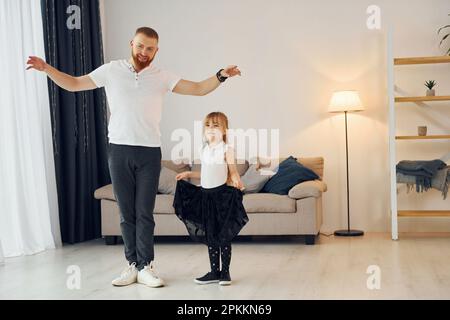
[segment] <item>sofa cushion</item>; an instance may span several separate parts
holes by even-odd
[[[160,175],[159,179],[158,192],[164,194],[170,194],[174,195],[175,193],[176,186],[177,184],[176,177],[178,173],[175,171],[168,168],[164,166],[161,167]]]
[[[175,193],[176,183],[175,177],[176,173],[171,170],[162,168],[161,171],[158,189],[158,191],[164,194],[168,194],[172,195]],[[116,201],[116,199],[113,190],[112,184],[109,184],[95,190],[94,195],[95,199],[106,199]],[[173,180],[175,182],[170,182]]]
[[[176,161],[168,160],[162,160],[161,165],[162,169],[166,168],[175,172],[180,173],[184,171],[189,171],[191,170],[188,159],[180,159]],[[98,189],[94,192],[94,197],[97,199],[104,199],[115,200],[112,188],[112,184],[108,184]],[[170,172],[165,170],[161,170],[161,175],[159,176]],[[175,184],[176,186],[176,181]]]
[[[304,181],[314,180],[319,178],[318,175],[308,168],[300,164],[295,158],[291,156],[282,162],[280,163],[278,171],[265,185],[261,192],[275,193],[278,194],[287,195],[290,189],[297,184]]]
[[[174,207],[173,209],[173,204],[174,196],[170,194],[157,194],[155,202],[154,213],[163,214],[175,214]]]
[[[176,161],[166,160],[162,160],[161,163],[162,166],[174,171],[178,173],[180,173],[184,171],[189,171],[191,170],[188,159],[180,159]]]
[[[170,194],[157,194],[155,201],[154,213],[165,214],[173,214],[175,213],[174,209],[172,205],[173,204],[174,196]],[[94,197],[97,199],[105,199],[109,200],[116,201],[113,192],[112,183],[96,190],[94,193]]]
[[[318,198],[322,193],[327,191],[327,185],[323,182],[319,180],[314,180],[310,181],[306,181],[298,184],[289,190],[288,196],[291,198],[296,199],[301,199],[309,197],[313,197]]]
[[[243,196],[243,201],[244,207],[248,213],[292,213],[296,212],[296,200],[284,195],[271,194],[267,193],[256,193],[252,194],[247,194]],[[174,214],[173,201],[174,195],[158,194],[155,201],[155,207],[154,212],[160,214]],[[112,188],[112,183],[96,190],[94,194],[96,199],[106,199],[115,201]]]
[[[245,209],[247,213],[296,213],[296,200],[293,199],[285,195],[281,195],[265,193],[254,193],[252,194],[245,194],[243,197],[243,204]]]
[[[94,193],[94,197],[97,199],[106,199],[116,201],[113,191],[112,184],[109,184],[97,189]]]

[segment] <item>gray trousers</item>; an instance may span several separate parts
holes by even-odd
[[[108,164],[113,187],[113,191],[117,201],[120,212],[120,224],[124,245],[126,259],[130,263],[136,263],[138,270],[140,270],[154,259],[154,229],[155,225],[153,213],[158,186],[161,166],[161,147],[151,147],[124,145],[112,144],[111,142],[108,147]]]

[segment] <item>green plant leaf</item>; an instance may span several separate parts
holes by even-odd
[[[427,81],[426,81],[424,85],[431,90],[436,86],[436,81],[434,80],[429,80]]]

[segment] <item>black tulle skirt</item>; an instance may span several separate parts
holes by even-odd
[[[192,184],[184,180],[178,180],[173,205],[175,212],[178,217],[186,226],[190,237],[195,241],[210,245],[218,246],[225,245],[231,242],[244,226],[248,222],[248,218],[242,202],[243,198],[243,194],[241,190],[225,184],[214,188],[207,189]]]

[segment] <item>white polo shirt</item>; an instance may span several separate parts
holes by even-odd
[[[138,73],[136,73],[132,65],[126,60],[117,60],[103,65],[90,73],[89,76],[98,87],[105,87],[106,94],[111,114],[108,127],[108,137],[110,143],[118,144],[155,147],[161,147],[161,135],[159,126],[161,118],[163,98],[165,94],[173,89],[181,78],[173,73],[157,68],[152,64]]]

